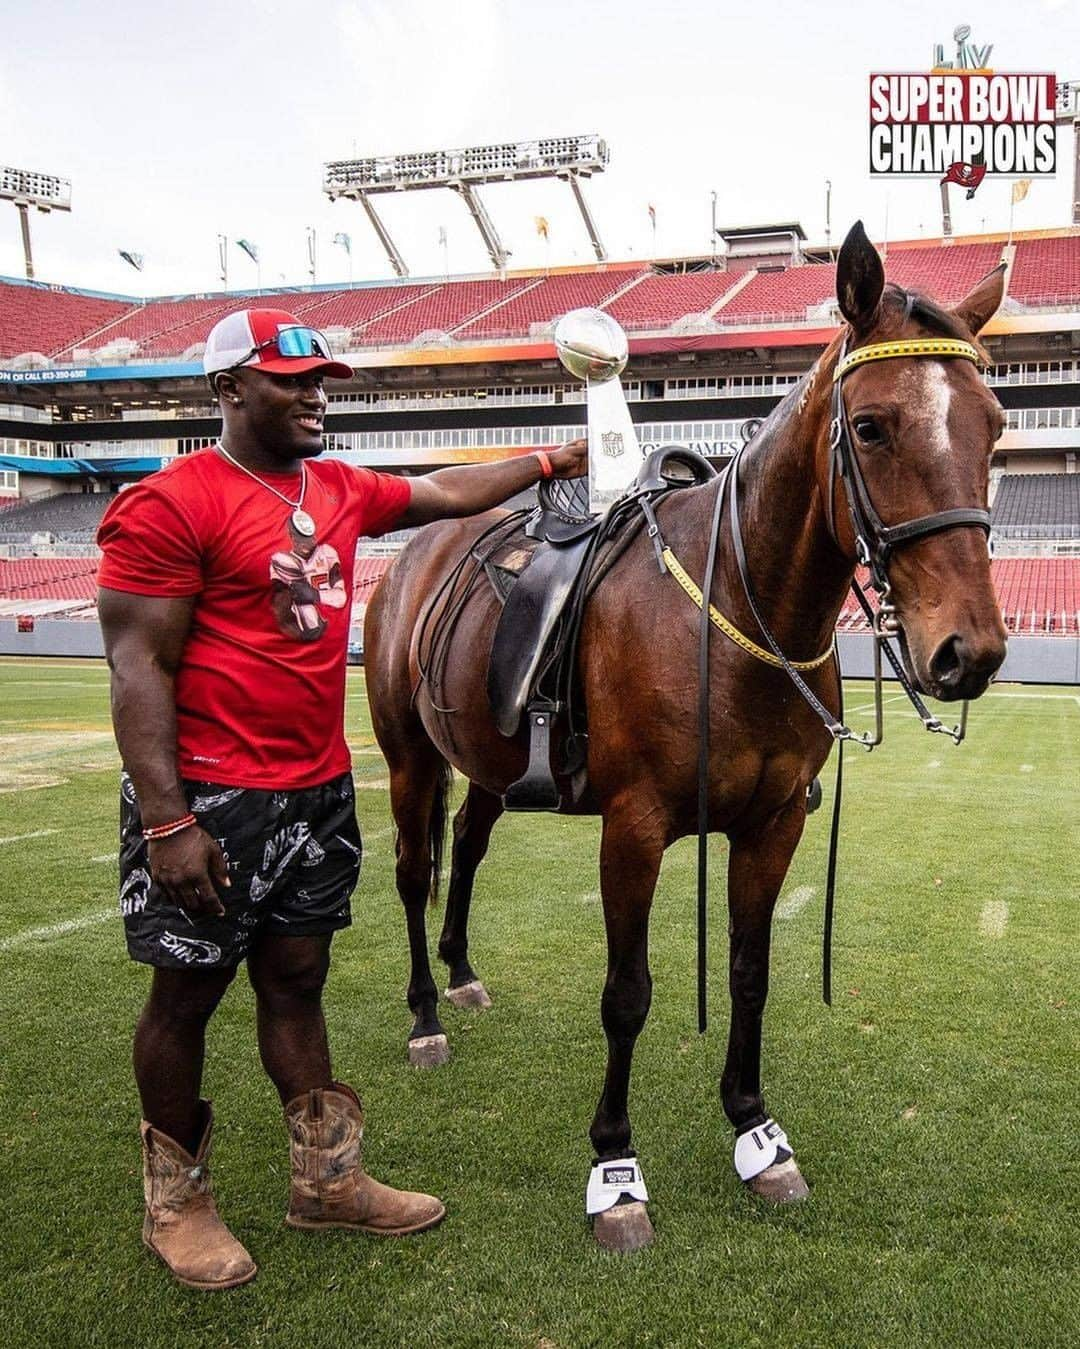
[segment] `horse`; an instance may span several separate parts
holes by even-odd
[[[709,598],[741,641],[715,637],[708,652],[707,828],[728,838],[730,1028],[721,1086],[723,1110],[735,1130],[735,1168],[747,1187],[771,1202],[790,1202],[809,1193],[786,1134],[766,1109],[759,1079],[772,912],[805,824],[808,790],[827,759],[842,719],[834,627],[858,563],[870,563],[885,590],[907,676],[918,691],[944,701],[978,698],[1005,657],[1005,631],[990,576],[987,502],[990,455],[1004,425],[1004,414],[976,368],[987,359],[976,338],[1004,296],[1003,268],[994,269],[951,309],[886,282],[879,255],[857,221],[837,257],[837,300],[845,323],[813,367],[773,411],[728,473],[669,494],[655,508],[661,535],[687,575],[703,578],[712,527],[719,531]],[[699,829],[696,710],[699,609],[659,567],[645,531],[639,531],[590,596],[576,659],[588,717],[587,786],[578,801],[563,797],[564,812],[601,816],[600,883],[607,942],[607,972],[599,1007],[608,1050],[603,1088],[589,1132],[595,1155],[585,1205],[600,1246],[625,1252],[654,1240],[640,1161],[632,1150],[628,1098],[633,1050],[650,1007],[648,917],[662,856],[669,844]],[[449,1056],[427,952],[425,904],[437,891],[452,765],[469,783],[454,823],[451,873],[439,954],[449,968],[448,998],[457,1004],[491,1005],[468,957],[467,924],[473,881],[509,785],[521,776],[529,754],[526,733],[508,739],[497,731],[486,692],[485,669],[501,604],[486,582],[454,596],[453,573],[498,514],[428,525],[401,550],[370,603],[365,622],[365,670],[374,730],[388,765],[396,832],[396,879],[411,948],[409,1058],[430,1065]],[[453,604],[437,688],[425,664],[424,633]],[[794,667],[811,698],[800,696],[782,660]],[[781,661],[761,646],[766,624]]]

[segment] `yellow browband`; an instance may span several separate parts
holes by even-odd
[[[714,626],[749,654],[766,663],[777,668],[783,668],[783,663],[773,654],[758,645],[739,630],[710,603],[709,617]],[[662,555],[668,570],[700,610],[702,606],[702,591],[684,570],[670,548],[665,548]],[[789,661],[790,666],[798,670],[812,670],[819,667],[832,657],[833,651],[831,646],[825,653],[810,661]]]
[[[837,364],[833,377],[834,383],[851,369],[865,363],[898,357],[948,357],[965,359],[981,366],[983,361],[973,344],[953,339],[927,338],[898,340],[873,344],[853,351]]]

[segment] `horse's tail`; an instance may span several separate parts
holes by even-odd
[[[438,901],[447,823],[449,812],[449,801],[452,784],[452,768],[445,759],[440,759],[428,828],[431,863],[431,877],[429,891],[429,905],[434,907]]]

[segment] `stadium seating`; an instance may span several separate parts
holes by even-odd
[[[320,297],[319,302],[305,311],[305,321],[316,328],[344,328],[357,329],[390,312],[399,309],[433,293],[438,287],[427,283],[362,288],[331,292]]]
[[[94,558],[29,558],[9,560],[0,559],[0,598],[8,600],[68,600],[91,601],[96,597],[98,560]]]
[[[1080,630],[1080,558],[1000,558],[993,561],[993,574],[1007,630],[1013,633],[1042,633],[1075,634]]]
[[[890,249],[885,262],[886,279],[907,289],[920,291],[944,304],[952,304],[968,293],[980,279],[1000,263],[1002,251],[1000,243]]]
[[[808,307],[823,305],[835,295],[835,264],[802,265],[775,271],[759,271],[749,282],[723,303],[713,316],[714,321],[721,324],[755,321],[800,321],[806,318]]]
[[[1080,557],[994,558],[991,572],[1008,632],[1017,634],[1072,635],[1080,634]],[[83,610],[96,599],[97,558],[33,558],[12,560],[0,559],[0,613],[18,613],[21,605],[39,613],[45,607]],[[388,557],[357,557],[354,568],[354,603],[364,606],[393,560]],[[839,632],[868,631],[868,624],[853,596],[849,596],[837,624]],[[867,575],[860,573],[863,584]]]
[[[1001,480],[992,510],[992,523],[995,534],[1002,538],[1031,540],[1080,539],[1080,474],[1006,474]]]
[[[178,327],[170,327],[155,334],[148,334],[142,343],[141,354],[158,357],[183,355],[194,345],[205,342],[210,330],[221,316],[234,310],[255,305],[259,307],[282,309],[299,317],[326,297],[324,293],[291,291],[282,293],[260,295],[256,298],[240,295],[214,297],[218,306]]]
[[[392,557],[357,557],[354,568],[354,601],[365,603],[392,562]]]
[[[1018,241],[1008,292],[1012,298],[1027,304],[1041,303],[1052,305],[1080,301],[1080,234],[1070,237]]]
[[[19,285],[0,281],[0,359],[7,359],[28,351],[39,352],[50,357],[72,346],[133,309],[133,301],[102,299],[40,285]]]
[[[14,505],[0,512],[0,541],[26,542],[33,533],[47,532],[59,538],[75,542],[92,541],[101,517],[113,497],[108,494],[65,493]]]
[[[658,274],[637,265],[623,265],[543,276],[393,283],[319,290],[295,289],[255,296],[242,293],[182,297],[141,302],[95,298],[45,286],[0,281],[0,360],[31,350],[68,361],[81,349],[97,351],[123,339],[137,344],[136,358],[180,357],[203,341],[220,315],[248,304],[284,308],[318,327],[349,330],[357,346],[406,346],[429,332],[444,332],[461,342],[534,336],[567,310],[587,305],[606,307],[629,330],[663,329],[687,315],[710,312],[716,324],[802,322],[834,299],[835,267],[830,263],[761,270],[749,275],[724,272]],[[1002,244],[899,244],[887,250],[886,277],[907,288],[921,290],[946,304],[954,302],[1000,261]],[[1080,235],[1018,240],[1009,295],[1023,304],[1061,305],[1080,301]]]
[[[571,309],[588,306],[600,307],[631,285],[650,274],[640,269],[617,268],[600,272],[556,275],[543,278],[494,311],[462,327],[456,335],[462,341],[483,338],[526,336],[537,326],[549,324]]]
[[[1015,634],[1038,635],[1075,635],[1080,632],[1080,557],[1045,557],[1041,558],[994,558],[991,564],[992,577],[1007,631]],[[840,632],[868,631],[869,626],[854,596],[849,594],[836,626]],[[865,585],[866,573],[860,569],[858,580]],[[876,608],[873,591],[868,596]]]
[[[208,326],[232,306],[230,301],[219,295],[211,298],[180,300],[153,301],[141,306],[100,330],[88,341],[73,343],[58,354],[59,359],[71,359],[75,350],[83,346],[91,350],[98,350],[120,339],[136,342],[141,349],[153,339],[167,339],[171,349],[172,336],[187,326],[205,321]]]
[[[395,310],[365,327],[361,340],[366,346],[405,345],[427,332],[452,333],[471,319],[503,301],[513,298],[535,284],[534,279],[519,279],[509,281],[496,279],[447,283],[437,288],[415,303]]]
[[[648,275],[603,307],[627,330],[664,327],[688,315],[707,314],[738,279],[727,272],[698,272],[679,275]]]

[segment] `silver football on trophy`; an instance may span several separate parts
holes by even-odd
[[[596,308],[580,308],[567,313],[555,324],[554,343],[560,360],[567,371],[577,378],[600,383],[617,377],[625,367],[628,357],[627,337],[620,325],[608,314]]]

